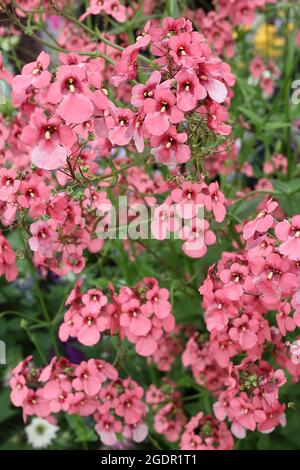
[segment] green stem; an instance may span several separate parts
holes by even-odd
[[[117,50],[122,52],[124,49],[123,47],[118,45],[111,41],[101,34],[99,30],[95,31],[90,28],[83,23],[64,12],[60,11],[59,10],[59,15],[70,21],[86,31],[89,35],[109,46]],[[153,61],[150,59],[140,54],[138,54],[139,59],[145,62],[145,63],[153,65]]]
[[[88,26],[90,30],[92,27],[92,20],[90,15],[86,17],[87,26]],[[85,8],[87,10],[89,6],[89,0],[84,0]]]
[[[149,433],[148,436],[149,439],[152,444],[156,449],[161,450],[162,450],[162,449],[153,436]]]
[[[48,48],[57,52],[69,53],[72,52],[82,56],[101,57],[113,65],[115,63],[110,57],[103,53],[99,51],[88,52],[78,51],[71,51],[65,48],[49,42],[40,38],[40,37],[31,30],[30,30],[7,9],[4,9],[7,15],[13,23],[15,23],[27,36],[34,38],[38,42]],[[86,26],[78,21],[78,23],[81,27]],[[65,15],[60,15],[63,16]]]
[[[46,326],[48,324],[40,320],[13,310],[8,310],[0,313],[0,318],[1,318],[7,315],[11,315],[18,316],[26,320],[30,320],[30,321],[40,325],[42,326]]]
[[[292,118],[291,115],[290,96],[292,84],[292,76],[294,68],[295,60],[295,32],[291,32],[287,29],[292,19],[291,15],[291,11],[289,8],[286,12],[286,19],[285,23],[286,27],[286,31],[285,38],[286,36],[285,59],[285,70],[286,84],[284,90],[284,111],[286,119],[284,120],[287,122],[291,122]],[[288,161],[287,178],[289,181],[293,174],[295,162],[294,161],[294,155],[292,147],[292,130],[291,126],[288,126],[285,131],[286,145],[286,153]]]
[[[40,304],[45,320],[46,324],[48,325],[51,341],[56,355],[60,357],[60,353],[55,333],[55,327],[52,321],[46,306],[43,295],[40,288],[38,279],[36,275],[35,269],[33,265],[32,260],[28,255],[27,259],[30,271],[34,282],[34,286],[36,294]]]

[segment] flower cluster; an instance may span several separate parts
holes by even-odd
[[[286,174],[287,172],[287,168],[288,164],[287,159],[284,155],[280,154],[276,154],[272,155],[271,159],[266,161],[265,162],[263,166],[263,170],[265,174],[270,175],[268,174],[279,173]]]
[[[15,10],[16,14],[21,18],[25,18],[31,14],[34,14],[36,10],[40,5],[40,0],[15,0],[14,2]],[[50,13],[53,6],[53,2],[49,0],[43,0],[43,6],[44,10]],[[54,5],[58,8],[63,8],[67,6],[71,2],[68,0],[57,0]],[[9,0],[4,0],[3,3],[7,3],[9,6],[12,2]]]
[[[180,444],[180,448],[183,450],[232,450],[234,442],[232,436],[225,423],[221,423],[211,416],[205,416],[203,412],[199,412],[194,416],[190,420],[185,427]]]
[[[130,8],[126,8],[120,1],[116,0],[106,0],[102,1],[96,0],[90,0],[89,5],[85,13],[80,17],[80,21],[83,21],[87,17],[91,15],[98,15],[103,13],[111,16],[117,21],[123,23],[130,15]]]
[[[188,16],[197,24],[209,43],[213,46],[219,56],[230,58],[234,57],[235,47],[233,26],[228,20],[222,11],[216,11],[212,10],[207,13],[201,8],[194,11],[188,11]]]
[[[210,342],[204,342],[197,332],[187,342],[182,357],[182,362],[184,367],[191,367],[192,374],[196,383],[206,388],[214,394],[218,394],[222,389],[227,374],[226,369],[222,368],[215,359],[210,350]]]
[[[160,288],[155,278],[145,278],[132,288],[126,287],[121,287],[118,295],[111,285],[111,298],[110,302],[100,289],[90,289],[84,295],[80,290],[80,282],[75,286],[65,304],[70,306],[64,317],[64,321],[59,330],[59,336],[62,341],[67,341],[69,337],[76,337],[79,342],[87,346],[92,346],[99,342],[101,333],[105,332],[112,335],[117,332],[121,338],[126,337],[135,347],[136,352],[142,356],[149,357],[155,354],[165,334],[174,330],[175,321],[171,311],[171,305],[168,300],[170,292],[164,288]]]
[[[28,241],[29,247],[34,253],[34,260],[36,265],[52,271],[61,276],[71,271],[78,273],[84,269],[85,264],[84,249],[94,254],[101,249],[104,243],[102,239],[94,237],[94,225],[97,218],[97,207],[105,203],[110,207],[111,203],[106,197],[106,193],[94,191],[87,188],[80,198],[75,198],[63,191],[59,193],[53,192],[54,185],[38,172],[23,174],[19,174],[13,169],[0,168],[0,187],[1,221],[3,225],[8,226],[14,223],[18,223],[18,214],[22,214],[24,221],[27,214],[34,220],[29,226]],[[2,251],[1,258],[5,265],[12,265],[14,261],[11,250],[6,257]]]
[[[41,369],[35,368],[31,363],[32,356],[29,356],[13,370],[10,382],[12,403],[18,407],[22,407],[24,421],[31,416],[35,416],[46,419],[50,422],[55,423],[55,415],[61,412],[65,412],[71,415],[77,414],[83,417],[92,416],[95,422],[95,428],[104,444],[113,446],[117,441],[117,432],[140,443],[147,437],[148,430],[143,421],[147,408],[142,400],[144,391],[132,378],[120,379],[116,369],[110,364],[102,360],[91,359],[86,362],[82,361],[79,365],[73,364],[64,358],[53,357],[49,365]]]
[[[169,381],[165,381],[160,389],[153,384],[150,385],[146,394],[146,402],[151,408],[151,410],[154,414],[154,421],[153,426],[155,431],[160,434],[164,435],[169,442],[174,442],[178,441],[186,423],[186,417],[183,410],[180,392],[176,390],[176,385]]]
[[[13,91],[12,95],[14,106],[21,108],[30,103],[28,110],[28,124],[22,131],[21,140],[31,157],[33,164],[45,170],[53,170],[65,167],[70,157],[91,133],[98,147],[104,151],[107,146],[124,146],[133,141],[138,152],[143,152],[145,138],[149,139],[153,155],[162,163],[182,163],[190,160],[190,149],[187,144],[188,136],[188,121],[196,114],[214,132],[224,135],[229,135],[231,127],[224,123],[228,117],[226,108],[221,104],[229,100],[229,91],[234,82],[229,66],[214,56],[205,41],[203,36],[193,30],[190,20],[166,18],[160,28],[148,23],[134,45],[125,48],[120,59],[115,67],[115,75],[112,80],[117,86],[126,80],[137,79],[137,69],[136,62],[139,52],[149,45],[155,58],[154,63],[158,70],[152,72],[145,84],[134,85],[131,92],[131,103],[137,110],[116,107],[108,96],[108,90],[103,87],[103,59],[82,57],[75,54],[60,54],[60,64],[52,74],[49,70],[50,56],[44,52],[39,55],[37,60],[23,67],[21,75],[17,75],[12,82]]]
[[[227,387],[226,391],[220,393],[218,400],[214,405],[214,411],[217,418],[222,422],[227,416],[231,423],[231,432],[238,438],[244,438],[247,430],[253,431],[257,428],[261,432],[268,433],[273,431],[275,427],[279,425],[285,426],[285,404],[281,404],[278,399],[279,388],[285,384],[286,380],[285,374],[282,369],[275,370],[267,363],[263,361],[256,364],[246,359],[238,366],[233,366],[231,370],[231,374],[227,382]]]
[[[292,46],[299,43],[299,31],[290,23],[292,42],[280,36],[283,21],[272,6],[272,24],[262,23],[257,14],[276,0],[213,0],[209,13],[192,5],[180,18],[181,2],[124,2],[120,0],[89,0],[74,17],[77,6],[68,1],[5,0],[1,3],[3,15],[17,27],[0,28],[0,141],[0,276],[13,283],[4,294],[5,308],[1,315],[19,316],[28,340],[38,351],[42,366],[34,366],[30,355],[17,365],[5,380],[10,383],[12,404],[23,411],[24,422],[32,421],[26,430],[29,444],[42,447],[54,440],[64,413],[70,424],[92,425],[105,447],[144,442],[150,427],[149,445],[165,445],[183,450],[229,450],[249,432],[269,433],[285,424],[287,403],[281,391],[290,376],[292,384],[300,380],[300,216],[297,212],[299,181],[291,179],[297,170],[298,122],[282,100],[282,92],[273,100],[277,81],[285,76],[292,85],[298,58]],[[30,51],[34,61],[23,60],[16,45],[23,40],[23,32],[47,48]],[[11,310],[10,299],[17,286],[33,285],[32,292],[20,299],[20,308]],[[158,17],[162,8],[178,10],[177,18]],[[272,132],[280,127],[283,117],[286,131],[272,139]],[[37,439],[35,426],[46,424],[45,435]],[[292,3],[284,7],[288,18],[296,18]],[[280,57],[285,43],[288,54],[280,71]],[[97,441],[90,429],[82,439]],[[233,69],[239,78],[236,89]],[[85,356],[82,346],[91,347]],[[203,308],[200,313],[198,290]]]
[[[163,203],[156,208],[151,225],[152,233],[156,239],[161,240],[165,239],[169,233],[174,233],[176,237],[184,241],[182,248],[184,253],[191,258],[201,258],[207,253],[207,247],[216,243],[216,237],[214,233],[210,228],[209,222],[204,216],[204,209],[212,213],[216,222],[222,222],[226,216],[225,198],[219,187],[218,182],[214,182],[207,185],[203,180],[198,182],[184,181],[182,185],[172,190]]]
[[[219,14],[229,18],[231,22],[235,25],[242,25],[250,27],[255,20],[256,16],[256,9],[263,8],[266,4],[271,3],[275,3],[276,0],[255,0],[251,1],[247,0],[214,0]]]
[[[173,364],[176,358],[181,352],[182,348],[180,340],[176,334],[179,333],[180,329],[177,325],[176,328],[169,334],[163,335],[157,345],[157,349],[155,353],[154,353],[152,357],[153,361],[156,365],[159,370],[165,372],[170,371]]]
[[[267,95],[272,95],[274,91],[275,87],[275,81],[280,77],[280,73],[276,65],[272,59],[268,59],[268,64],[266,65],[262,57],[256,56],[251,62],[249,68],[251,75],[254,80],[254,84],[259,86],[263,91]]]
[[[297,365],[293,366],[297,352],[297,343],[293,344],[289,355],[283,339],[289,332],[293,332],[300,324],[298,292],[300,248],[299,242],[300,226],[300,216],[295,216],[290,220],[278,221],[274,219],[273,214],[279,204],[269,199],[255,219],[245,224],[243,230],[243,237],[246,242],[246,250],[242,253],[224,253],[217,265],[210,268],[207,279],[200,288],[205,308],[205,322],[210,335],[209,342],[205,346],[209,357],[213,357],[219,368],[223,368],[228,375],[226,390],[219,395],[217,403],[214,407],[217,417],[224,420],[226,416],[232,423],[232,432],[239,438],[245,437],[245,429],[255,430],[256,428],[264,432],[270,432],[279,424],[284,424],[284,413],[285,405],[278,402],[278,390],[286,381],[283,370],[275,370],[268,364],[261,360],[268,343],[272,342],[276,345],[274,353],[279,365],[283,365],[297,377]],[[195,359],[202,353],[198,345],[191,339],[183,356],[184,365],[191,365],[195,376],[200,368]],[[272,327],[267,315],[270,311],[275,311],[274,319],[277,324],[277,328]],[[238,366],[234,366],[234,358],[241,354],[247,356]],[[206,365],[202,358],[203,372]]]

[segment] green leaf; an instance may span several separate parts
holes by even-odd
[[[284,194],[278,198],[280,203],[280,205],[287,216],[291,217],[294,215],[299,214],[300,200],[300,194],[297,194],[291,195]]]
[[[9,418],[17,413],[16,409],[12,407],[10,400],[9,394],[9,390],[7,389],[3,389],[5,390],[1,392],[0,399],[0,422],[2,422]]]
[[[82,417],[78,415],[70,415],[66,414],[67,421],[74,432],[76,437],[75,440],[77,442],[95,442],[99,440],[99,438],[95,432],[87,426],[88,425],[84,422]]]
[[[263,118],[250,109],[240,106],[238,109],[249,119],[251,123],[252,123],[257,127],[259,128],[262,127],[263,123]]]
[[[288,189],[289,194],[294,194],[300,191],[300,178],[292,180],[287,183]]]
[[[287,183],[280,180],[277,180],[273,179],[271,180],[270,180],[275,190],[281,193],[282,194],[288,194],[289,192],[288,186]]]
[[[244,201],[240,204],[236,210],[234,210],[234,206],[231,206],[233,207],[228,210],[232,213],[236,216],[241,219],[246,219],[253,213],[254,213],[257,208],[258,205],[264,197],[263,193],[262,195],[257,196],[248,200]]]
[[[292,195],[298,193],[300,190],[300,178],[285,182],[284,182],[280,180],[276,180],[272,179],[271,182],[274,188],[274,189],[278,191],[284,195]]]
[[[177,5],[177,0],[168,0],[166,3],[167,14],[172,17],[177,17],[179,13],[178,4]]]
[[[275,121],[273,122],[269,122],[265,123],[264,128],[266,130],[274,130],[282,128],[286,128],[291,126],[291,123]]]

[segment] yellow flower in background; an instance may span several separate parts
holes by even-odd
[[[278,36],[278,31],[275,25],[263,23],[258,28],[255,36],[254,41],[255,48],[257,53],[262,55],[266,55],[270,57],[275,57],[281,54],[281,50],[285,43],[285,38]]]
[[[239,25],[233,30],[232,35],[233,39],[236,40],[238,39],[239,35],[240,32],[245,33],[251,31],[251,26],[243,25]]]

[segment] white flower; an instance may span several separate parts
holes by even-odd
[[[51,424],[47,421],[43,419],[37,417],[32,419],[31,423],[25,428],[25,432],[27,436],[27,440],[30,445],[35,448],[44,448],[48,447],[55,438],[58,431],[59,427]]]
[[[138,427],[133,430],[133,439],[136,443],[140,443],[145,440],[148,434],[148,426],[147,426],[144,424],[140,424]]]

